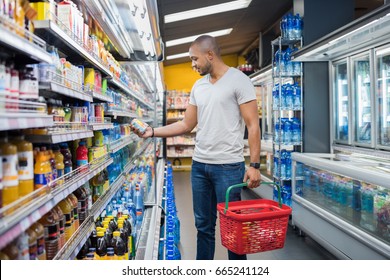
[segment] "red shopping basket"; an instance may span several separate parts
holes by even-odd
[[[226,193],[226,200],[222,203],[218,203],[217,207],[220,219],[220,228],[222,245],[231,251],[237,254],[247,254],[256,253],[283,248],[287,231],[289,216],[292,212],[291,208],[281,203],[281,197],[280,188],[277,184],[271,183],[262,183],[265,184],[274,184],[278,189],[278,194],[279,203],[272,200],[263,199],[229,202],[229,196],[231,189],[239,187],[247,186],[247,183],[234,185],[229,187]]]

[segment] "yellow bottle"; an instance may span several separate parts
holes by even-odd
[[[34,164],[33,147],[32,143],[25,140],[23,136],[19,136],[14,139],[13,142],[17,147],[18,157],[18,166],[19,188],[19,197],[25,196],[31,193],[34,189]]]
[[[56,146],[53,146],[53,150],[56,167],[57,177],[57,184],[60,186],[62,186],[64,182],[64,178],[61,177],[64,175],[64,167],[65,169],[64,161],[64,157],[62,153],[60,152],[60,148],[58,145],[54,145]]]
[[[78,207],[78,200],[76,196],[72,193],[71,192],[68,197],[71,202],[72,202],[74,218],[74,231],[76,231],[79,227]]]
[[[18,160],[17,149],[16,145],[9,143],[7,138],[4,138],[0,144],[0,153],[3,160],[2,162],[3,178],[3,191],[2,195],[3,199],[2,204],[4,206],[9,204],[15,201],[19,198],[19,191],[18,187],[19,183],[17,165],[18,167]]]
[[[74,225],[73,220],[74,222],[73,209],[73,205],[71,204],[67,198],[66,198],[61,201],[60,201],[58,205],[61,209],[65,217],[65,226],[64,230],[65,234],[65,242],[69,240],[73,234],[74,232]]]
[[[37,259],[40,260],[46,260],[45,238],[44,233],[45,235],[45,230],[43,226],[43,225],[38,222],[32,224],[30,228],[35,231],[35,232],[37,236]]]

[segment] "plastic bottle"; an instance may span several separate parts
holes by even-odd
[[[120,220],[122,221],[118,222],[118,229],[120,233],[120,237],[121,237],[125,244],[125,259],[128,260],[129,258],[129,249],[128,244],[129,240],[129,233],[127,229],[124,225],[124,220]]]
[[[295,83],[293,86],[293,108],[298,110],[301,109],[302,104],[301,101],[301,88],[298,83]]]
[[[53,145],[52,149],[54,154],[55,166],[57,180],[57,184],[60,186],[63,185],[64,181],[65,180],[61,177],[64,175],[64,167],[65,169],[64,161],[64,157],[60,151],[60,149],[58,145]]]
[[[291,142],[292,134],[292,130],[291,123],[287,118],[283,118],[282,121],[282,140],[283,144],[289,145]]]
[[[32,224],[30,228],[36,233],[37,241],[37,259],[40,260],[46,260],[45,240],[45,237],[44,228],[42,224],[38,222],[35,222],[37,223]]]
[[[34,165],[33,150],[33,146],[31,142],[24,140],[24,136],[19,136],[14,139],[13,142],[17,147],[18,157],[18,167],[19,189],[19,197],[26,196],[34,190]]]
[[[61,249],[64,245],[66,241],[65,234],[65,222],[66,224],[65,216],[62,211],[60,207],[57,204],[53,209],[57,214],[57,221],[59,225],[59,249]]]
[[[72,155],[69,148],[67,143],[64,143],[60,144],[60,151],[62,154],[64,158],[64,174],[68,174],[68,173],[72,172]]]
[[[98,232],[97,233],[97,243],[96,252],[99,257],[99,259],[105,259],[105,258],[107,254],[107,245],[105,236],[104,232],[100,231]]]
[[[38,254],[37,241],[37,235],[35,231],[30,227],[31,228],[28,228],[26,232],[27,232],[29,239],[28,237],[29,251],[29,259],[32,260],[36,260],[38,259],[37,252]]]
[[[16,244],[16,240],[7,245],[2,251],[10,260],[18,260],[19,254],[19,250]]]
[[[289,110],[293,109],[293,99],[294,89],[292,85],[290,84],[286,84],[285,89],[285,107],[288,111]]]
[[[19,253],[18,254],[18,259],[21,260],[29,260],[29,237],[27,233],[25,231],[18,236],[16,240],[16,244],[18,248]]]
[[[286,28],[287,22],[286,15],[284,15],[281,20],[280,23],[281,36],[282,38],[286,38]]]
[[[68,195],[68,198],[72,205],[73,209],[73,217],[74,231],[75,231],[79,228],[80,222],[79,224],[78,207],[78,200],[76,196],[72,193]]]
[[[44,215],[38,222],[44,226],[45,242],[46,257],[48,260],[52,260],[58,252],[60,248],[59,239],[60,235],[59,230],[59,218],[57,212],[56,212],[52,210],[51,211]]]
[[[104,136],[102,131],[94,131],[94,145],[97,147],[102,147],[104,144]]]
[[[37,189],[41,188],[47,185],[50,181],[51,174],[50,163],[48,166],[47,158],[44,152],[43,151],[39,151],[35,159],[34,174],[34,188]]]
[[[72,193],[77,197],[78,202],[78,206],[77,213],[78,211],[79,224],[82,224],[88,215],[87,202],[88,204],[87,200],[88,198],[86,192],[83,190],[85,189],[81,187],[77,189]]]
[[[301,129],[300,122],[298,118],[293,118],[292,120],[292,124],[291,128],[292,132],[291,141],[293,144],[297,144],[300,143],[301,139]]]
[[[107,252],[106,259],[109,260],[117,260],[117,259],[115,255],[114,250],[112,247],[108,247],[110,248],[107,248]]]
[[[73,206],[71,202],[66,198],[64,199],[58,203],[58,205],[61,209],[65,217],[64,233],[65,237],[65,242],[69,240],[73,234],[74,232],[74,222],[73,224],[74,219]]]
[[[79,145],[76,151],[76,164],[77,168],[84,165],[88,164],[88,148],[87,150],[85,141],[81,141],[80,140]]]
[[[114,252],[118,260],[126,260],[126,255],[125,257],[126,250],[126,246],[124,240],[121,238],[120,233],[119,231],[114,231],[113,234],[113,238],[111,242],[112,247],[114,248]]]
[[[7,205],[15,201],[19,198],[19,187],[18,172],[17,168],[18,164],[18,158],[17,149],[16,145],[9,143],[7,138],[2,138],[0,144],[0,154],[2,157],[3,184],[2,203],[3,206]]]

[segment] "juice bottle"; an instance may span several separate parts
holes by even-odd
[[[82,224],[88,215],[87,208],[87,195],[82,187],[80,187],[74,191],[74,195],[77,197],[78,203],[78,212],[79,224]]]
[[[73,208],[74,231],[75,231],[79,228],[80,222],[79,224],[78,207],[78,200],[76,196],[72,193],[68,196],[72,204]]]
[[[46,253],[46,257],[48,260],[52,260],[58,252],[60,248],[59,239],[59,218],[57,212],[52,209],[39,220],[39,223],[43,225],[44,229],[45,249]]]
[[[38,250],[37,245],[37,235],[35,231],[30,227],[31,228],[28,228],[26,232],[27,232],[29,239],[28,237],[29,251],[29,259],[32,260],[37,260],[37,254]]]
[[[19,186],[18,173],[17,167],[18,165],[18,160],[17,149],[16,145],[9,143],[7,138],[2,138],[0,145],[0,153],[2,157],[3,183],[2,205],[4,206],[11,203],[19,198],[19,191],[18,184]]]
[[[6,255],[7,255],[10,260],[18,260],[19,254],[19,250],[16,244],[16,241],[14,241],[10,243],[1,251]]]
[[[19,189],[19,196],[22,197],[27,195],[34,190],[34,166],[33,147],[32,143],[25,140],[23,135],[18,137],[14,138],[13,143],[17,146],[18,158],[18,167]]]
[[[80,140],[79,145],[76,151],[76,166],[79,167],[88,164],[88,150],[86,147],[85,141],[81,141]]]
[[[10,260],[9,256],[5,253],[4,252],[0,252],[0,260]]]
[[[96,252],[99,257],[99,259],[103,259],[102,260],[106,258],[107,250],[107,245],[105,237],[105,233],[103,231],[99,231],[98,233],[97,231],[97,243]]]
[[[115,255],[114,250],[112,247],[108,247],[110,248],[107,248],[107,254],[106,259],[109,260],[117,260],[117,259]]]
[[[57,214],[57,220],[59,227],[59,251],[64,246],[65,242],[65,217],[61,209],[57,204],[53,209]]]
[[[30,228],[31,229],[36,233],[37,239],[37,259],[40,260],[46,260],[45,240],[45,237],[44,228],[42,224],[38,222],[32,224]]]
[[[60,146],[61,150],[60,150],[63,155],[64,159],[64,174],[66,174],[72,172],[72,155],[70,151],[67,143],[61,143]]]
[[[120,233],[119,231],[115,231],[113,234],[113,240],[111,244],[113,245],[115,239],[115,243],[114,252],[118,259],[119,260],[126,260],[125,254],[126,252],[126,248],[124,240],[121,238]]]
[[[49,160],[52,172],[51,173],[51,180],[55,182],[52,185],[52,187],[55,187],[57,185],[57,181],[55,181],[57,178],[57,174],[56,163],[55,159],[54,154],[51,148],[49,150],[48,148],[47,154],[48,160]]]
[[[51,168],[50,164],[47,160],[47,156],[46,156],[44,151],[39,151],[35,160],[34,173],[34,188],[37,189],[41,188],[45,186],[50,182],[51,172]]]
[[[63,185],[64,181],[65,180],[61,177],[64,175],[64,167],[65,169],[64,161],[64,157],[62,153],[61,154],[60,149],[58,145],[54,145],[52,148],[53,150],[55,162],[55,169],[56,167],[58,181],[57,182],[59,186]]]
[[[73,206],[69,201],[67,198],[64,199],[58,203],[59,208],[61,208],[65,218],[64,232],[65,238],[65,242],[68,241],[73,234],[74,233],[73,214]]]
[[[25,231],[18,236],[16,240],[16,244],[18,248],[19,253],[18,258],[20,260],[29,260],[29,237],[27,233]]]
[[[123,220],[120,222],[118,222],[118,228],[120,232],[120,236],[124,242],[125,246],[125,259],[128,260],[129,260],[129,251],[128,244],[129,234],[127,230],[128,229],[124,227],[124,222]]]
[[[101,131],[94,131],[94,143],[96,147],[102,147],[103,145],[104,139],[103,132]]]

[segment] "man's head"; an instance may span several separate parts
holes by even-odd
[[[202,35],[195,40],[191,45],[189,51],[190,58],[192,62],[192,66],[195,70],[199,72],[199,74],[203,76],[210,73],[212,71],[214,63],[221,60],[220,50],[215,38],[208,35]]]

